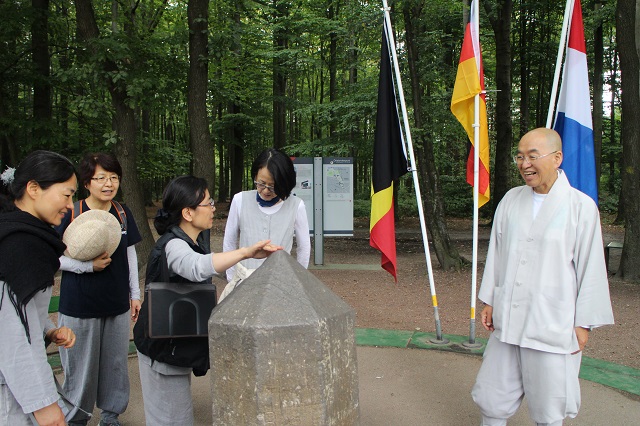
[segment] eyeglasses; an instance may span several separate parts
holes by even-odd
[[[100,184],[105,184],[107,180],[109,180],[113,183],[115,184],[119,183],[119,176],[115,175],[107,177],[108,176],[102,176],[92,177],[91,180],[95,181]]]
[[[275,194],[275,190],[274,186],[269,186],[265,184],[254,181],[254,185],[255,184],[257,189],[261,191],[265,189],[269,190],[270,192],[274,192]]]
[[[210,198],[210,199],[207,203],[203,204],[198,204],[197,207],[203,207],[214,208],[215,203],[213,198]]]
[[[550,153],[542,155],[534,155],[530,156],[522,155],[521,154],[513,156],[514,163],[518,165],[522,164],[526,161],[530,164],[534,164],[536,161],[540,159],[556,153],[558,152],[557,150]]]

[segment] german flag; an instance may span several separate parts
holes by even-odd
[[[395,235],[393,192],[394,181],[407,172],[407,162],[402,143],[398,113],[386,32],[383,31],[381,54],[377,111],[372,174],[372,190],[370,228],[370,245],[381,252],[381,266],[391,274],[397,283],[397,269]]]
[[[490,195],[489,154],[488,131],[483,68],[480,46],[478,37],[479,29],[474,22],[475,9],[471,2],[471,18],[466,27],[458,69],[451,102],[451,110],[466,131],[471,142],[467,164],[467,181],[470,185],[474,186],[474,155],[475,143],[479,148],[479,185],[478,189],[479,197],[478,203],[479,207],[489,201]],[[474,97],[480,93],[480,141],[474,141]]]

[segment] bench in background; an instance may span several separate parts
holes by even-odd
[[[609,263],[610,249],[622,249],[623,247],[623,243],[613,241],[608,243],[605,247],[605,263],[607,271],[609,271]]]

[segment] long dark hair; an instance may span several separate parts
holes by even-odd
[[[158,212],[154,220],[154,226],[160,236],[174,226],[178,226],[182,218],[182,210],[187,207],[194,208],[203,201],[208,186],[207,182],[204,178],[200,178],[190,175],[185,175],[174,178],[166,187],[163,193],[162,208]]]
[[[45,190],[55,184],[65,182],[77,173],[74,166],[70,160],[63,156],[54,152],[43,150],[37,150],[27,155],[21,162],[15,170],[12,182],[0,182],[0,212],[3,212],[16,210],[15,201],[20,199],[24,196],[27,184],[31,181],[37,182],[40,187]]]
[[[261,152],[253,162],[251,170],[251,177],[255,180],[259,170],[266,167],[273,177],[274,181],[274,192],[283,200],[288,198],[296,184],[296,175],[293,163],[289,156],[282,151],[274,148],[268,148]]]

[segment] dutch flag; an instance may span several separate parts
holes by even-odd
[[[562,81],[555,120],[554,129],[560,134],[563,144],[563,162],[561,167],[565,173],[571,185],[588,195],[598,204],[594,148],[594,140],[589,87],[586,48],[580,0],[576,0],[572,15]]]

